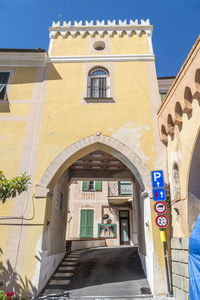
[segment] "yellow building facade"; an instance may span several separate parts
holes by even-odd
[[[0,73],[9,73],[8,82],[4,83],[6,90],[0,103],[0,120],[1,124],[0,139],[0,166],[8,178],[23,172],[30,174],[32,184],[28,191],[14,199],[10,199],[4,204],[0,202],[0,211],[1,251],[3,290],[12,288],[24,295],[37,295],[43,288],[54,271],[65,255],[65,241],[69,188],[71,180],[88,180],[92,179],[107,180],[111,179],[132,181],[134,186],[134,198],[137,214],[138,247],[142,263],[153,294],[166,293],[164,262],[162,251],[162,244],[159,237],[159,231],[155,224],[151,186],[150,171],[156,169],[166,170],[165,161],[165,146],[160,142],[156,116],[160,103],[151,36],[153,29],[148,20],[140,23],[136,20],[129,23],[125,21],[92,22],[54,23],[50,29],[50,39],[48,55],[44,50],[0,50]],[[112,165],[111,160],[106,167],[96,168],[95,158],[86,170],[80,159],[96,151],[106,152],[124,165],[120,168]],[[11,278],[14,271],[17,277],[14,283]],[[76,163],[76,168],[71,167]]]

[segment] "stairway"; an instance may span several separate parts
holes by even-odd
[[[124,247],[122,248],[104,248],[88,249],[71,252],[70,254],[66,255],[40,295],[40,296],[34,299],[53,300],[80,300],[146,300],[155,299],[151,294],[147,280],[144,274],[136,248],[130,247],[128,248]],[[131,290],[129,286],[133,287]],[[162,299],[167,299],[166,297]]]
[[[39,297],[39,299],[52,299],[50,298],[46,298],[51,294],[60,296],[61,295],[67,290],[67,286],[69,285],[71,277],[74,275],[74,271],[80,256],[84,251],[76,251],[66,255],[59,266],[56,270],[55,272],[48,282],[46,286],[41,293],[42,297]],[[58,297],[54,299],[59,299]]]

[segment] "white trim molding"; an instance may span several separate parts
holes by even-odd
[[[131,54],[129,55],[93,55],[73,56],[50,56],[49,58],[49,62],[52,63],[74,63],[85,62],[83,63],[92,62],[118,62],[137,61],[153,61],[155,60],[155,56],[152,54]]]
[[[89,21],[91,22],[85,21],[85,24],[83,24],[83,21],[76,22],[75,20],[73,26],[71,21],[67,22],[64,21],[62,25],[60,21],[56,22],[53,21],[52,25],[49,29],[50,33],[50,38],[56,38],[57,34],[61,34],[62,38],[66,38],[67,34],[70,34],[73,38],[79,33],[83,38],[87,32],[92,38],[97,32],[101,38],[106,33],[111,37],[115,31],[119,37],[125,32],[130,37],[133,32],[139,36],[144,32],[149,36],[151,36],[153,27],[150,23],[148,18],[145,22],[143,19],[139,25],[138,20],[130,20],[128,24],[126,19],[123,21],[119,20],[116,24],[116,20],[110,21],[109,19],[106,23],[103,19],[103,21],[99,21],[97,20],[95,25],[93,20]]]

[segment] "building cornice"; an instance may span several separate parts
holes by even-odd
[[[168,135],[173,139],[175,132],[175,127],[176,125],[180,131],[183,125],[182,124],[184,121],[184,114],[188,114],[188,119],[192,118],[191,117],[194,106],[192,105],[193,99],[200,101],[200,91],[199,87],[200,83],[200,71],[199,67],[200,53],[200,35],[188,55],[184,63],[176,77],[173,82],[157,113],[158,117],[158,123],[161,141],[166,145],[168,144]]]
[[[17,51],[12,52],[8,51],[9,52],[4,51],[2,52],[0,52],[0,67],[21,67],[19,66],[28,67],[34,67],[45,66],[47,62],[47,56],[46,52],[15,52]]]
[[[79,33],[83,38],[87,32],[92,38],[97,32],[101,38],[106,32],[110,37],[115,31],[119,37],[124,31],[130,37],[133,32],[139,36],[144,31],[150,38],[152,35],[153,26],[150,23],[148,18],[145,22],[143,19],[139,25],[138,20],[130,20],[128,24],[126,20],[123,21],[119,20],[117,25],[116,20],[110,21],[109,19],[106,23],[103,19],[103,21],[99,21],[97,20],[95,25],[93,20],[89,22],[87,20],[83,25],[83,21],[74,21],[73,26],[71,21],[67,22],[64,21],[62,25],[60,21],[51,23],[53,25],[49,28],[50,34],[50,38],[54,39],[59,32],[61,34],[62,38],[66,38],[67,34],[68,34],[74,37]]]
[[[49,58],[49,62],[54,63],[70,63],[89,62],[114,62],[133,61],[154,61],[155,59],[154,55],[152,54],[132,54],[130,55],[95,55],[75,56],[50,56]]]
[[[173,81],[173,83],[168,91],[168,92],[161,105],[158,111],[158,115],[170,100],[170,96],[172,95],[174,91],[177,87],[181,78],[181,76],[185,76],[184,75],[192,62],[192,61],[200,49],[200,35],[199,35],[193,46],[190,51],[185,60],[178,73]]]

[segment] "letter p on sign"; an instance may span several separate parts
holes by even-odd
[[[164,188],[164,180],[163,171],[161,170],[155,170],[157,171],[152,171],[151,173],[152,183],[152,187],[155,188]]]

